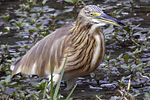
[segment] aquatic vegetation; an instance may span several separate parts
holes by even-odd
[[[129,99],[133,100],[138,99],[150,100],[150,51],[150,29],[149,24],[143,25],[140,21],[145,19],[140,16],[135,16],[139,13],[135,10],[140,9],[137,2],[131,1],[122,2],[122,1],[115,2],[115,7],[113,2],[109,1],[105,1],[105,3],[99,3],[100,6],[103,7],[105,12],[109,12],[113,11],[113,13],[109,13],[114,17],[121,18],[126,25],[125,27],[106,26],[103,31],[104,31],[106,40],[106,54],[103,62],[97,70],[89,75],[79,79],[77,83],[79,84],[74,91],[71,97],[76,98],[94,99],[98,98],[99,100],[104,99],[109,99],[111,100],[118,99],[122,100]],[[64,7],[63,11],[50,5],[52,4],[47,4],[46,0],[40,2],[36,2],[28,1],[22,2],[17,8],[13,9],[11,13],[0,14],[0,41],[0,93],[0,99],[37,99],[48,99],[46,95],[46,87],[48,83],[48,79],[35,76],[29,76],[21,77],[21,75],[17,75],[11,79],[11,74],[10,65],[18,58],[24,55],[26,51],[30,49],[36,42],[67,22],[74,21],[73,16],[73,12],[77,13],[79,8],[86,4],[97,4],[97,2],[85,0],[68,0],[56,2],[54,3],[62,3]],[[59,92],[55,97],[62,100],[68,98],[70,91],[65,93],[61,89],[65,88],[64,87],[65,83],[62,83]],[[15,42],[12,41],[11,38],[15,40]],[[52,92],[51,95],[55,95]],[[9,39],[11,40],[9,43]]]

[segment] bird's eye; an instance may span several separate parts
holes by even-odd
[[[93,17],[95,15],[93,13],[89,13],[91,14],[89,15]]]
[[[99,16],[102,14],[100,13],[90,13],[91,18],[92,17]]]

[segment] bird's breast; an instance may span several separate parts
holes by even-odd
[[[93,55],[91,63],[91,69],[92,71],[96,69],[100,64],[103,58],[105,51],[105,39],[103,34],[102,33],[94,35],[94,38],[96,42],[95,41],[95,45],[93,49],[94,49]]]
[[[96,41],[96,46],[92,49],[94,49],[93,57],[91,62],[91,66],[95,65],[98,59],[101,52],[101,49],[103,49],[101,46],[101,39],[99,35],[96,35],[94,36]]]
[[[83,76],[88,74],[95,70],[100,64],[103,58],[105,51],[105,44],[104,35],[101,33],[97,33],[85,38],[84,39],[80,44],[78,41],[72,43],[76,43],[74,44],[73,44],[68,48],[69,52],[67,61],[66,66],[65,72],[66,76],[65,74],[66,79],[69,79],[75,77]],[[78,46],[74,47],[74,45],[77,45],[78,43]]]

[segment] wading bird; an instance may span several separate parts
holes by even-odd
[[[105,39],[104,35],[101,30],[100,27],[105,25],[108,24],[112,24],[118,26],[124,26],[124,24],[116,19],[109,16],[104,13],[101,9],[101,8],[95,5],[88,5],[81,9],[75,22],[71,23],[60,28],[55,31],[42,39],[33,46],[22,58],[14,63],[11,67],[12,71],[12,75],[14,75],[21,72],[23,74],[28,75],[32,74],[37,75],[43,77],[48,77],[50,81],[51,75],[51,65],[53,62],[53,77],[54,85],[56,85],[58,81],[67,55],[68,55],[66,64],[64,72],[63,79],[67,81],[67,89],[71,89],[76,81],[78,77],[86,75],[94,71],[100,64],[104,56],[105,52]]]

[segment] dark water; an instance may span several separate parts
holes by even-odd
[[[150,28],[150,1],[148,0],[133,0],[133,4],[129,3],[131,1],[125,0],[91,0],[93,1],[87,0],[83,0],[87,5],[90,4],[94,4],[99,5],[104,8],[109,8],[103,11],[107,12],[106,13],[111,15],[117,9],[123,9],[120,14],[121,15],[117,15],[118,19],[122,20],[124,22],[132,22],[133,25],[137,25],[140,24],[140,29],[141,27],[143,31],[146,28]],[[78,85],[75,90],[72,96],[73,99],[74,97],[74,100],[94,100],[96,99],[95,95],[98,95],[105,99],[110,99],[112,95],[113,96],[116,96],[116,94],[120,95],[119,94],[116,89],[116,85],[110,84],[110,89],[108,85],[105,89],[105,86],[102,86],[103,83],[110,83],[114,81],[116,81],[122,77],[120,76],[106,73],[108,72],[106,72],[101,71],[104,69],[98,68],[101,70],[95,72],[99,77],[104,76],[101,78],[99,83],[90,77],[89,76],[89,75],[82,78],[81,78],[77,81]],[[63,0],[50,0],[46,5],[53,9],[52,13],[56,13],[59,12],[59,16],[57,16],[58,22],[57,20],[56,26],[57,28],[62,26],[67,23],[71,22],[75,20],[77,15],[74,11],[67,12],[67,10],[74,7],[72,4],[64,2]],[[6,34],[1,34],[1,30],[2,32],[4,30],[3,25],[6,22],[0,19],[0,43],[1,45],[6,44],[11,45],[9,46],[13,48],[18,47],[18,42],[28,41],[27,40],[26,38],[17,37],[17,33],[14,31],[10,33]],[[24,1],[14,1],[9,0],[7,1],[0,1],[0,16],[3,16],[3,14],[9,13],[11,14],[10,19],[13,18],[15,19],[12,12],[20,6],[18,5]],[[106,53],[107,55],[109,51],[113,52],[112,57],[114,58],[123,53],[127,51],[128,51],[128,49],[119,47],[117,48],[113,47],[110,45],[106,45],[107,50]],[[64,97],[68,95],[69,91],[65,91],[63,90],[64,86],[63,84],[61,88],[61,93]],[[25,80],[21,78],[19,82],[20,83],[25,84],[27,85],[30,80]],[[141,100],[143,99],[140,99],[144,96],[141,92],[141,95],[136,97],[136,99]],[[15,91],[15,89],[11,88],[9,88],[5,91],[8,92]],[[5,80],[6,76],[7,75],[3,76],[3,74],[1,78],[0,76],[0,80]],[[110,77],[109,82],[104,80],[107,79]],[[139,91],[143,91],[145,90],[140,88]],[[128,73],[124,73],[123,75],[128,75]],[[35,80],[31,78],[31,82]],[[37,79],[36,82],[37,82],[41,79]],[[34,90],[34,86],[33,89],[31,86],[31,90]]]

